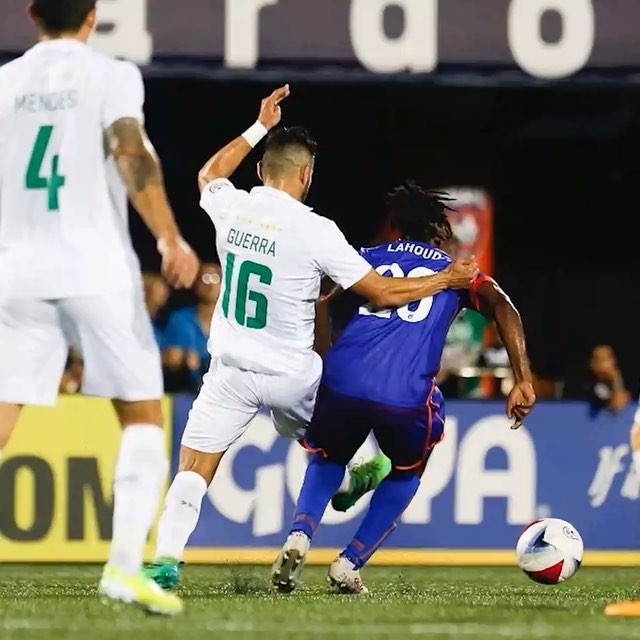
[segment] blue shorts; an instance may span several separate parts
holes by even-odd
[[[323,453],[326,457],[348,464],[370,433],[373,432],[383,453],[389,457],[394,468],[398,470],[420,469],[426,463],[434,446],[443,439],[445,417],[443,397],[435,382],[423,406],[407,408],[376,403],[339,394],[326,386],[320,388],[313,417],[302,445],[310,451]]]

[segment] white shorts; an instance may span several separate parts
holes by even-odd
[[[147,311],[144,304],[141,290],[133,289],[113,294],[77,297],[53,301],[22,299],[0,301],[0,402],[30,405],[55,406],[61,378],[68,354],[68,349],[71,345],[82,355],[84,362],[84,375],[82,390],[83,394],[127,401],[136,401],[160,399],[163,393],[163,384],[160,355]]]
[[[249,423],[262,406],[270,408],[277,432],[284,437],[298,438],[303,437],[312,416],[322,372],[322,360],[315,352],[310,359],[309,366],[303,371],[294,375],[267,375],[224,365],[217,360],[212,360],[211,366],[204,378],[202,388],[191,409],[182,439],[182,445],[201,452],[208,453],[224,452],[244,434]]]

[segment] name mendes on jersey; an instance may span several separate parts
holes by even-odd
[[[78,92],[74,89],[48,93],[30,93],[15,97],[14,108],[16,113],[25,112],[31,113],[50,112],[55,112],[74,109],[78,105],[79,101]]]
[[[417,256],[421,257],[426,260],[443,260],[449,262],[453,261],[448,255],[434,248],[427,247],[409,242],[402,242],[395,246],[391,244],[386,248],[389,253],[401,252],[408,253],[412,253]]]
[[[240,231],[232,227],[227,234],[227,244],[243,248],[257,253],[274,257],[276,256],[276,241],[244,231]]]

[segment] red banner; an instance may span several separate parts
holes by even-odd
[[[493,253],[493,207],[492,200],[489,194],[482,190],[473,188],[462,188],[455,187],[441,189],[455,199],[450,205],[453,210],[448,214],[455,235],[460,244],[457,257],[466,257],[474,255],[482,271],[489,275],[493,273],[494,266]]]

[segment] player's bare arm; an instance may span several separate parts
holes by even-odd
[[[254,128],[258,128],[256,141],[280,123],[282,116],[280,104],[290,95],[289,84],[276,90],[269,96],[262,101],[257,123],[243,135],[237,137],[215,154],[202,168],[198,176],[198,182],[200,190],[213,180],[221,178],[229,178],[237,169],[252,150],[255,145],[251,143]]]
[[[381,276],[373,269],[351,288],[355,293],[367,299],[379,308],[388,308],[399,307],[417,300],[435,295],[447,289],[465,289],[469,287],[478,274],[478,266],[475,259],[471,258],[458,261],[443,271],[434,275],[415,278],[394,278]]]
[[[163,274],[172,286],[179,288],[190,287],[195,280],[199,266],[198,259],[189,246],[181,237],[165,189],[161,164],[156,152],[141,122],[134,118],[123,118],[113,123],[106,131],[108,150],[114,157],[120,174],[125,182],[130,200],[137,211],[158,242],[158,249],[162,256],[162,268]]]
[[[476,292],[478,307],[481,313],[491,320],[495,321],[498,332],[508,354],[514,377],[515,384],[507,399],[507,416],[515,421],[511,428],[516,429],[520,427],[523,421],[533,408],[536,398],[533,388],[531,368],[527,352],[525,334],[520,314],[508,296],[493,280],[488,279],[480,284]]]
[[[332,304],[338,297],[344,293],[344,289],[340,285],[336,284],[329,280],[329,284],[325,284],[324,279],[323,282],[320,298],[319,296],[318,304],[323,303]]]
[[[342,292],[342,288],[332,282],[328,277],[322,279],[320,295],[316,303],[315,329],[314,336],[314,351],[323,357],[330,348],[332,344],[331,325],[331,304],[335,297],[331,295],[336,291]]]
[[[438,275],[443,274],[447,276],[449,284],[442,287],[446,279],[433,280],[433,276],[418,279],[419,281],[424,280],[428,281],[433,288],[433,292],[426,295],[434,295],[448,288],[459,289],[465,289],[469,287],[477,275],[478,269],[474,259],[456,260],[453,264]],[[318,303],[327,304],[332,304],[345,291],[338,285],[334,283],[332,287],[323,287]],[[358,293],[354,286],[353,290]],[[374,274],[379,275],[374,270]]]

